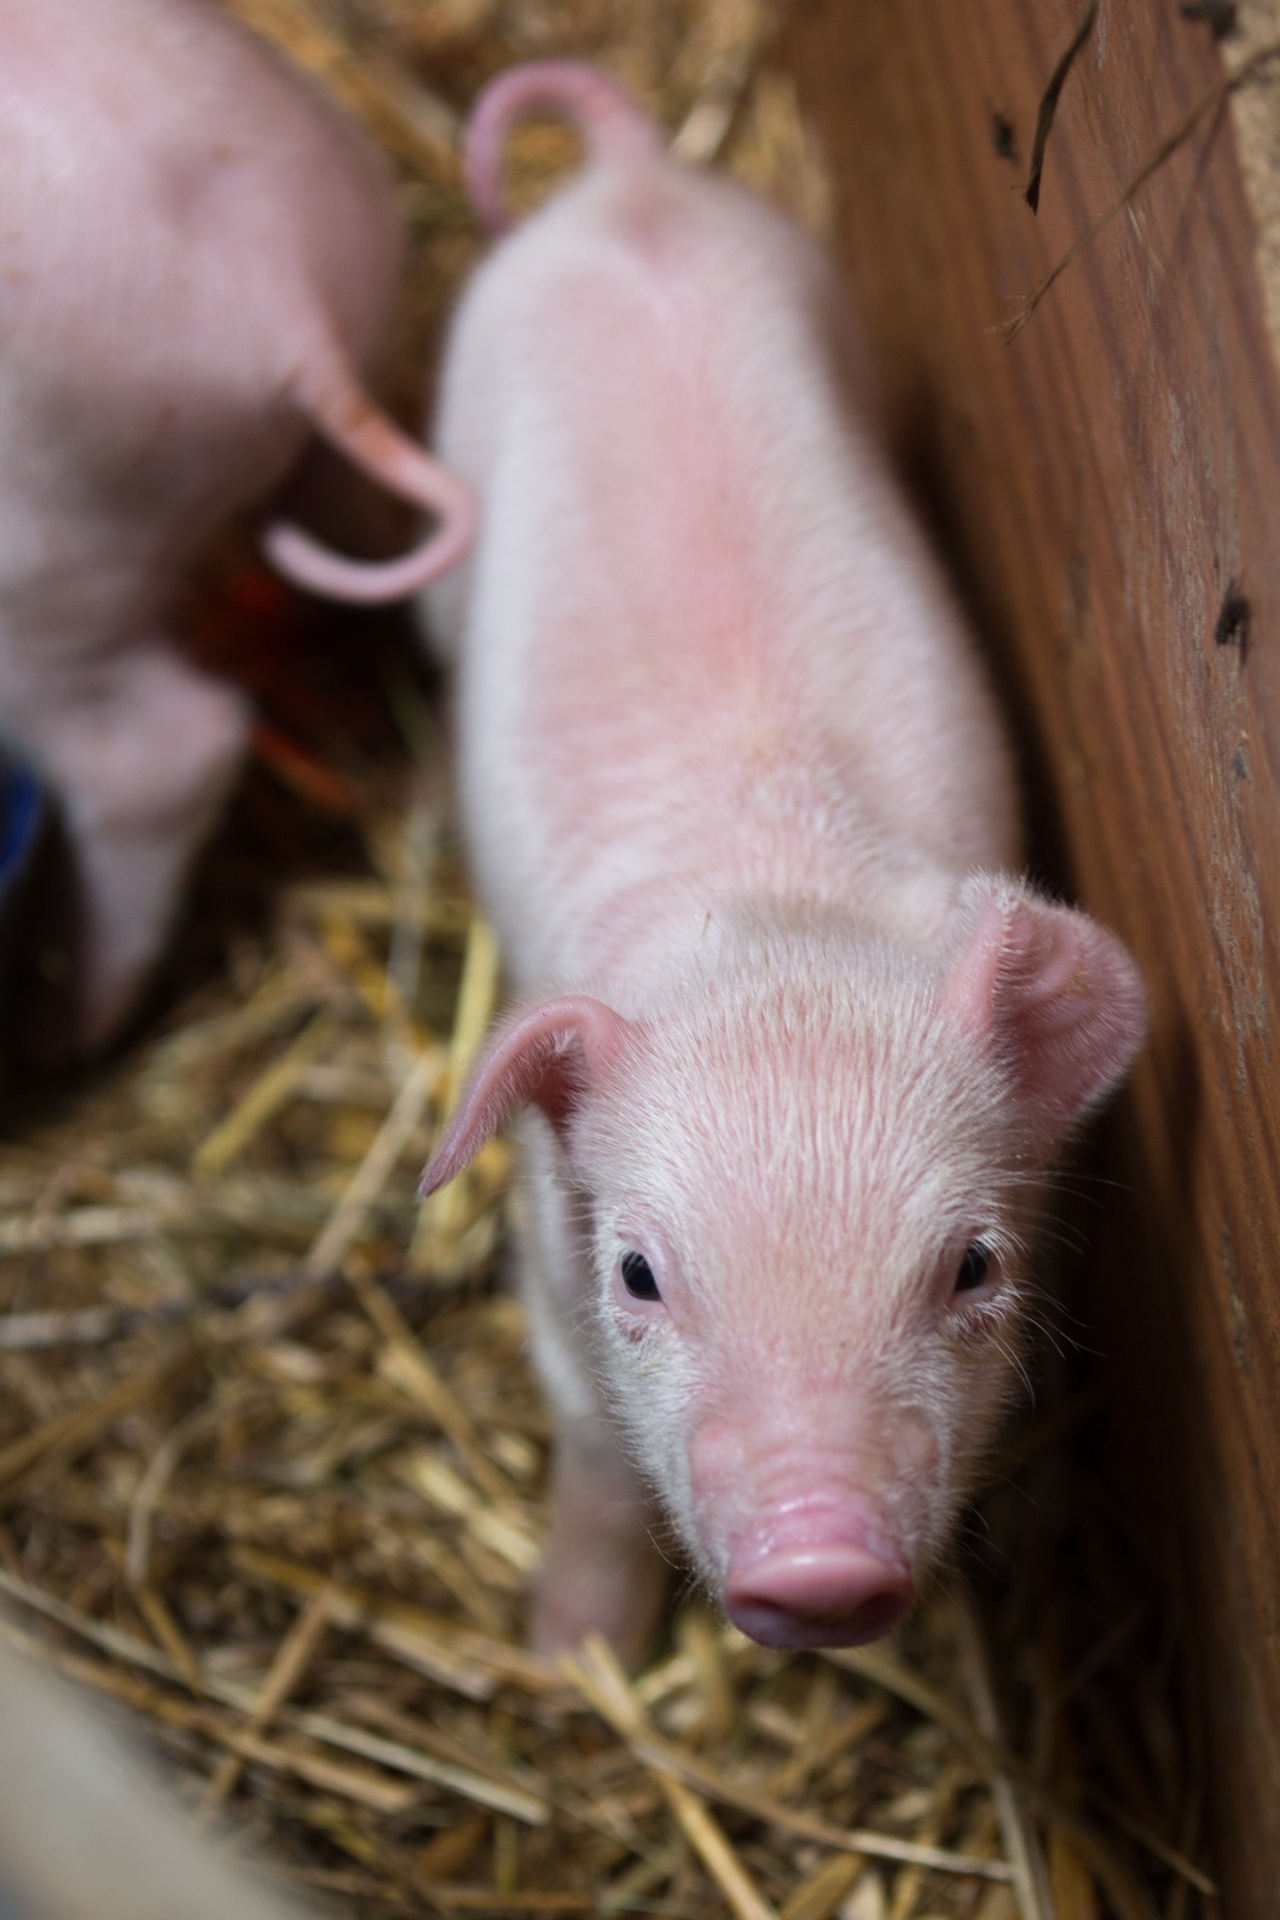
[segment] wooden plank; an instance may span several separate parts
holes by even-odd
[[[813,0],[793,26],[787,56],[840,179],[841,235],[885,384],[893,442],[927,498],[953,563],[997,654],[1026,749],[1039,863],[1131,941],[1152,990],[1154,1038],[1108,1136],[1109,1171],[1132,1189],[1109,1207],[1093,1260],[1104,1341],[1113,1357],[1115,1433],[1137,1508],[1162,1516],[1181,1553],[1188,1635],[1202,1660],[1212,1753],[1209,1774],[1225,1912],[1258,1920],[1274,1912],[1280,1853],[1280,1084],[1275,1058],[1280,951],[1280,402],[1253,262],[1253,235],[1226,113],[1212,114],[1144,191],[1078,258],[1011,346],[1000,324],[1222,72],[1211,36],[1161,0],[1108,5],[1066,86],[1049,146],[1038,220],[1020,197],[1039,94],[1079,15],[1079,0]],[[1231,596],[1249,601],[1248,638],[1214,639]],[[1012,116],[1020,165],[997,154],[994,113]]]

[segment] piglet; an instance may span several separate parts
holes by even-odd
[[[426,543],[399,561],[365,565],[328,552],[295,526],[273,525],[266,542],[274,562],[299,583],[349,599],[379,600],[413,591],[457,559],[472,533],[470,493],[372,405],[355,370],[374,350],[388,313],[399,266],[399,224],[388,170],[371,145],[305,81],[208,0],[0,0],[0,288],[0,733],[40,768],[62,799],[77,869],[81,922],[76,1039],[92,1046],[116,1029],[162,939],[188,859],[214,819],[244,748],[249,718],[241,695],[185,665],[169,645],[164,625],[181,570],[223,519],[274,489],[316,432],[384,486],[438,516]]]
[[[481,264],[455,318],[443,379],[437,446],[480,496],[481,533],[464,570],[428,596],[432,629],[457,660],[462,794],[474,874],[523,1006],[494,1036],[423,1178],[426,1193],[449,1181],[508,1116],[527,1107],[528,1233],[521,1260],[535,1348],[556,1418],[554,1516],[532,1631],[545,1649],[600,1628],[633,1657],[652,1630],[663,1581],[651,1540],[665,1515],[710,1592],[745,1633],[778,1648],[858,1644],[892,1627],[947,1544],[1015,1383],[1036,1188],[1067,1135],[1121,1078],[1144,1034],[1144,994],[1131,959],[1110,933],[1018,879],[1019,829],[1009,753],[974,646],[872,433],[853,322],[818,248],[780,212],[732,182],[675,163],[638,109],[601,73],[557,61],[510,70],[484,93],[470,123],[466,164],[477,208],[499,227],[502,143],[518,115],[549,109],[581,129],[587,165]]]

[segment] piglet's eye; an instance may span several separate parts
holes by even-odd
[[[973,1290],[981,1286],[988,1274],[991,1266],[991,1255],[979,1242],[974,1242],[967,1248],[959,1266],[953,1289],[957,1293]]]
[[[623,1254],[621,1261],[621,1275],[627,1291],[636,1298],[648,1301],[658,1301],[661,1297],[653,1271],[647,1259],[638,1251],[630,1250]]]

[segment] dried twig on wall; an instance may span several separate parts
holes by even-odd
[[[1058,61],[1040,102],[1032,148],[1029,177],[1023,198],[1034,214],[1038,209],[1045,151],[1063,87],[1071,69],[1094,25],[1098,10],[1098,0],[1088,0],[1070,43]]]
[[[1047,292],[1088,245],[1132,201],[1151,178],[1184,143],[1204,117],[1257,75],[1261,68],[1280,57],[1280,42],[1272,42],[1250,57],[1241,68],[1205,92],[1175,129],[1162,139],[1116,199],[1088,227],[1031,293],[1022,298],[1004,329],[1007,344],[1023,330]]]

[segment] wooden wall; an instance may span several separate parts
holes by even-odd
[[[922,483],[1007,680],[1045,825],[1041,859],[1132,943],[1152,991],[1153,1040],[1108,1137],[1109,1171],[1130,1189],[1110,1203],[1093,1252],[1104,1340],[1113,1358],[1115,1448],[1136,1508],[1162,1519],[1182,1558],[1189,1630],[1206,1676],[1216,1854],[1228,1916],[1272,1920],[1280,1902],[1280,905],[1280,399],[1254,271],[1252,231],[1227,114],[1217,112],[1068,271],[1012,345],[1000,323],[1222,71],[1208,29],[1182,20],[1175,0],[1103,0],[1097,29],[1067,84],[1050,145],[1038,220],[1020,198],[1038,98],[1083,0],[808,0],[792,27],[787,56],[841,181],[840,235],[885,379],[890,427],[905,466]],[[996,152],[994,114],[1012,117],[1018,161]],[[1249,603],[1247,618],[1221,621],[1230,600]]]

